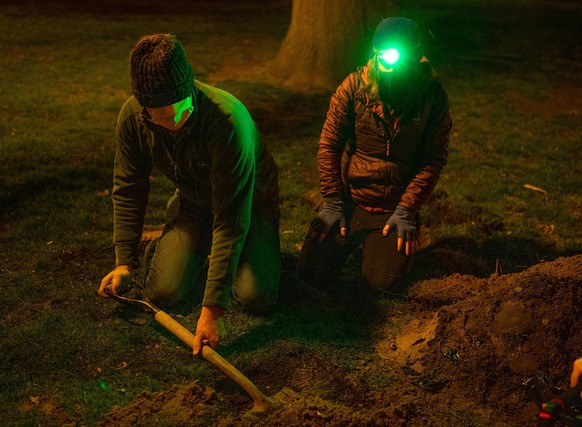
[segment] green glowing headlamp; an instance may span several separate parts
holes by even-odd
[[[415,22],[403,17],[391,17],[385,19],[379,23],[374,33],[372,44],[374,51],[378,58],[378,64],[382,68],[387,69],[382,71],[392,71],[398,69],[403,71],[411,68],[422,59],[423,49],[421,42],[420,31],[418,26]]]
[[[390,68],[394,66],[400,59],[401,55],[398,49],[394,48],[390,48],[379,52],[378,57],[383,66]]]

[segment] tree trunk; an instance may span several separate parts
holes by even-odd
[[[334,89],[345,77],[359,65],[364,65],[371,54],[371,39],[375,28],[382,18],[389,16],[391,2],[379,0],[293,0],[290,26],[276,58],[271,65],[269,73],[274,82],[299,90],[305,91]]]

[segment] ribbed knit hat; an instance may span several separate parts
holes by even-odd
[[[373,47],[378,50],[384,50],[395,45],[397,45],[408,51],[411,56],[416,60],[420,60],[422,56],[422,47],[419,27],[415,22],[409,19],[400,17],[387,18],[380,22],[376,28],[373,38]]]
[[[130,71],[132,91],[140,104],[146,107],[160,107],[170,105],[180,101],[191,95],[194,89],[194,75],[191,67],[187,59],[184,47],[174,35],[168,34],[144,35],[132,49],[130,56]]]

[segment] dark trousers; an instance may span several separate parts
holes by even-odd
[[[212,218],[196,209],[180,197],[177,191],[168,205],[168,221],[161,236],[146,256],[145,264],[147,270],[144,289],[145,296],[153,302],[165,306],[176,304],[187,299],[196,304],[201,303],[206,285],[201,279],[212,246]],[[232,287],[232,298],[244,311],[261,314],[269,311],[275,303],[278,295],[281,269],[281,257],[278,222],[257,213],[253,212],[249,229],[239,260],[235,280]]]
[[[327,287],[337,283],[343,267],[349,255],[358,248],[362,249],[362,261],[361,280],[364,285],[372,289],[386,291],[396,282],[409,272],[412,265],[413,257],[403,255],[397,251],[397,236],[396,232],[390,232],[387,237],[382,237],[382,230],[391,214],[379,213],[370,213],[356,206],[349,220],[348,236],[342,238],[338,230],[330,234],[322,241],[315,239],[305,240],[301,251],[298,266],[299,273],[306,282],[315,287]]]

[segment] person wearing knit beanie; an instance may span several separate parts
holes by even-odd
[[[132,92],[140,104],[145,107],[161,107],[176,103],[192,95],[194,88],[194,74],[186,56],[185,50],[182,44],[174,35],[168,34],[145,35],[137,42],[130,55],[130,71]]]
[[[141,264],[145,267],[144,282],[139,284],[142,297],[159,306],[201,307],[193,350],[198,355],[206,342],[216,348],[226,333],[223,312],[233,304],[250,313],[266,314],[276,302],[280,280],[281,260],[279,232],[279,203],[278,169],[246,107],[231,94],[196,80],[182,43],[172,34],[154,34],[141,37],[130,53],[129,68],[133,95],[125,102],[118,116],[113,192],[115,267],[101,282],[99,294],[105,297],[121,292],[124,284],[131,283],[134,272]],[[150,177],[154,167],[177,187],[168,203],[167,222],[159,235],[147,245],[144,256],[140,260],[140,245],[150,188]]]

